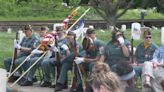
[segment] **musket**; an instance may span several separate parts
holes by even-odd
[[[60,62],[60,52],[55,52],[55,56],[56,60],[54,60],[55,70],[55,86],[57,81],[57,80],[60,74],[61,63]],[[55,47],[59,49],[58,46],[58,40],[56,36],[58,35],[55,35]]]
[[[71,89],[74,90],[76,90],[77,84],[77,74],[78,72],[82,81],[83,91],[85,92],[87,83],[87,77],[88,79],[86,71],[85,72],[84,68],[82,64],[79,65],[74,62],[73,63],[73,78],[72,85]],[[76,37],[74,35],[74,47],[73,45],[74,51],[74,56],[77,57],[78,55],[78,51],[77,47],[76,43],[77,45],[76,41]]]
[[[14,50],[11,64],[9,72],[9,76],[11,73],[15,68],[15,61],[17,57],[17,48],[14,48]],[[18,37],[18,32],[16,32],[16,38],[15,39],[17,43]],[[13,76],[8,80],[11,81],[12,81],[12,80],[14,76]],[[14,44],[15,44],[15,43],[14,42]]]

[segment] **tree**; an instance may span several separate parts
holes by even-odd
[[[161,6],[157,7],[160,9],[158,10],[164,12],[164,0],[157,0],[157,3]]]
[[[134,1],[135,0],[91,0],[91,4],[93,7],[102,18],[107,21],[108,26],[115,26],[116,22],[120,16],[121,17],[124,13],[125,14],[128,9],[133,5]]]

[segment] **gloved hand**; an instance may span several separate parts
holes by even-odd
[[[82,57],[75,57],[75,60],[74,60],[76,64],[82,64],[80,63],[84,62],[84,58]]]
[[[42,54],[43,52],[43,51],[36,49],[35,49],[30,53],[35,54]]]
[[[16,39],[14,41],[14,48],[20,49],[21,47],[20,43],[19,45]]]
[[[55,45],[53,48],[54,53],[55,52],[59,52],[59,50]]]
[[[124,38],[123,37],[119,37],[117,40],[121,43],[119,44],[124,44]]]
[[[62,49],[67,50],[69,49],[67,45],[65,44],[64,43],[61,47]]]

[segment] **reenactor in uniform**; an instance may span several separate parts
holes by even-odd
[[[81,46],[76,41],[75,43],[75,39],[76,35],[72,32],[68,32],[67,37],[66,36],[67,40],[66,45],[69,47],[68,52],[69,50],[69,55],[64,59],[61,61],[62,67],[61,66],[61,71],[59,77],[57,81],[57,84],[55,88],[55,91],[60,91],[65,88],[67,88],[66,85],[64,85],[67,80],[67,72],[72,69],[73,66],[72,65],[75,57],[74,48],[78,48],[77,49],[77,51],[80,55],[79,51],[80,53],[82,50]],[[76,43],[76,47],[75,46]]]
[[[31,52],[33,50],[36,48],[39,41],[33,33],[33,31],[31,27],[31,25],[26,25],[24,28],[25,36],[20,44],[15,41],[14,44],[14,48],[17,48],[19,51],[17,59],[15,61],[15,65],[18,66],[21,62],[25,60],[26,58]],[[12,58],[7,58],[9,59],[5,59],[4,62],[5,67],[8,73],[10,70],[10,69]],[[21,68],[25,71],[28,67],[27,61],[25,64],[23,64]]]
[[[92,29],[89,28],[86,33],[86,36],[83,41],[82,46],[83,44],[83,48],[85,51],[85,55],[84,53],[83,57],[76,57],[74,61],[77,63],[75,64],[81,64],[83,65],[86,72],[90,72],[86,74],[88,74],[91,73],[93,65],[94,65],[94,63],[99,61],[102,55],[102,52],[104,51],[102,51],[105,45],[105,43],[97,38],[95,32],[95,31],[96,30]],[[81,92],[83,90],[82,87],[82,82],[81,80],[77,81],[80,82],[77,84],[79,84],[77,88],[79,88],[76,90],[79,90]],[[89,77],[88,75],[87,77]],[[80,79],[79,77],[78,79]]]
[[[27,80],[23,81],[24,82],[19,85],[23,86],[30,86],[34,84],[32,83],[36,81],[35,74],[37,67],[39,67],[41,59],[38,64],[37,62],[37,66],[36,64],[27,74],[25,78]],[[37,61],[38,58],[42,55],[43,51],[38,49],[36,49],[31,52],[33,55],[29,58],[31,59],[27,60],[28,64],[28,69],[32,64],[33,66],[33,62],[34,64],[36,60]],[[37,45],[41,44],[42,41],[44,37],[48,31],[48,27],[41,27],[39,37],[40,35],[39,39],[40,43]]]
[[[136,77],[141,76],[142,71],[142,67],[145,61],[149,61],[153,59],[153,55],[156,49],[158,48],[156,44],[154,43],[152,43],[152,36],[150,31],[149,30],[145,30],[143,33],[143,35],[144,41],[140,43],[137,47],[135,54],[136,59],[136,63],[134,64],[133,65],[136,72]]]
[[[44,77],[44,83],[40,86],[43,87],[50,87],[51,85],[51,74],[52,72],[53,76],[55,76],[55,72],[54,69],[55,71],[55,66],[57,66],[57,64],[61,63],[62,60],[68,56],[69,52],[68,53],[68,48],[66,44],[65,32],[63,28],[64,27],[57,27],[56,30],[56,35],[55,35],[57,39],[55,41],[59,42],[56,44],[59,46],[53,46],[49,49],[51,49],[52,52],[53,50],[52,56],[51,56],[47,59],[43,60],[41,63],[41,67],[43,71]],[[57,52],[59,53],[59,57],[57,57],[56,51]],[[57,58],[61,59],[59,60],[61,61],[57,61]],[[59,66],[58,68],[60,68]]]

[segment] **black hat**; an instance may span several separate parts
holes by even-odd
[[[25,25],[24,28],[25,31],[29,31],[27,30],[32,31],[32,29],[31,25]]]
[[[48,31],[50,29],[46,26],[43,26],[39,29],[42,31]]]
[[[135,72],[132,66],[131,65],[130,66],[128,62],[124,61],[120,61],[116,66],[114,69],[114,70],[120,78],[122,80],[128,80],[134,77],[135,73]]]

